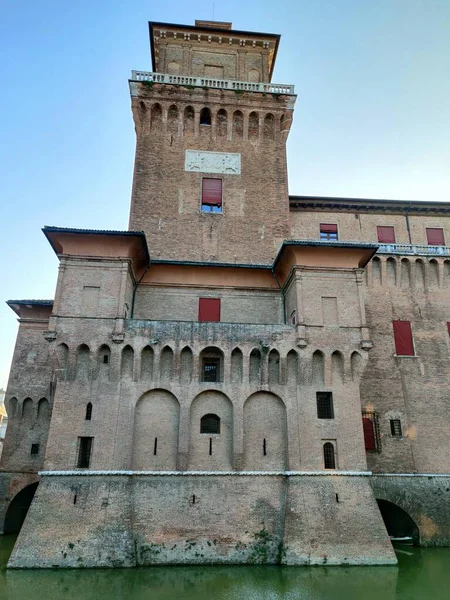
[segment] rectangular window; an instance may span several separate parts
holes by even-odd
[[[377,230],[378,242],[383,243],[395,243],[396,241],[395,234],[395,230],[393,226],[377,226]]]
[[[414,347],[412,333],[411,329],[411,325],[409,321],[393,321],[393,326],[395,346],[396,355],[401,356],[415,356]]]
[[[323,240],[337,240],[338,238],[338,229],[336,224],[322,224],[321,222],[320,227],[320,239]]]
[[[31,446],[31,450],[30,454],[33,456],[34,455],[38,455],[39,453],[39,444],[37,443],[33,443]]]
[[[79,444],[78,453],[77,468],[89,468],[90,464],[92,447],[93,437],[79,437],[78,440]]]
[[[205,212],[222,212],[222,179],[210,178],[202,178],[202,188],[201,209]]]
[[[426,232],[428,245],[445,245],[443,229],[441,228],[426,228]]]
[[[381,452],[381,443],[378,420],[378,416],[376,412],[370,411],[363,411],[362,414],[363,430],[365,446],[366,451],[374,451]]]
[[[199,313],[198,320],[201,322],[220,322],[221,304],[221,300],[216,298],[199,298]]]
[[[333,397],[331,392],[316,392],[317,411],[317,415],[319,419],[334,419]]]
[[[220,360],[212,358],[207,358],[203,360],[202,371],[202,376],[203,374],[202,380],[205,382],[216,382],[220,381]]]
[[[402,432],[401,421],[398,419],[391,419],[390,422],[391,436],[394,437],[401,438],[402,436]]]

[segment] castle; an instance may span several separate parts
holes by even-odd
[[[396,564],[390,537],[409,537],[425,546],[450,544],[449,344],[450,240],[449,203],[293,196],[288,194],[286,146],[296,100],[294,86],[271,83],[279,42],[279,35],[233,30],[230,23],[197,21],[195,26],[149,23],[153,72],[133,71],[129,82],[137,142],[129,227],[125,232],[44,227],[43,232],[61,263],[54,300],[9,300],[20,324],[6,398],[9,422],[0,467],[0,523],[6,532],[20,530],[9,567],[70,567],[127,566],[169,563]]]

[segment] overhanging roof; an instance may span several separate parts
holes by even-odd
[[[290,211],[297,211],[307,210],[330,211],[357,212],[378,213],[383,212],[391,214],[450,214],[450,202],[423,201],[417,200],[399,200],[337,197],[307,196],[303,195],[299,196],[289,195]]]

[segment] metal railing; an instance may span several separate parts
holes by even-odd
[[[266,93],[277,94],[294,95],[294,85],[267,83],[262,83],[239,81],[224,79],[165,74],[161,73],[137,71],[133,70],[131,80],[136,81],[158,83],[191,87],[203,87],[227,90],[236,91],[242,91]]]

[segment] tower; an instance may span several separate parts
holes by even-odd
[[[232,30],[231,24],[196,21],[195,26],[149,23],[152,60],[155,73],[134,72],[130,85],[137,142],[129,229],[145,231],[152,259],[264,264],[272,261],[280,244],[289,235],[289,209],[285,145],[292,119],[295,100],[294,86],[271,84],[280,35]]]

